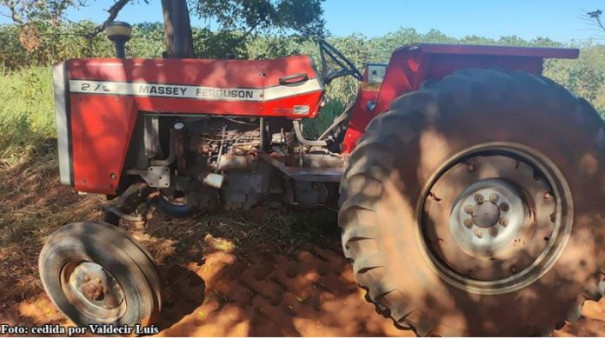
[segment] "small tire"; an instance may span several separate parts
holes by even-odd
[[[129,235],[124,231],[106,223],[80,222],[64,226],[50,236],[39,256],[39,270],[42,283],[46,292],[54,304],[66,317],[79,326],[85,326],[91,324],[111,324],[117,326],[125,325],[132,326],[138,324],[144,326],[152,325],[157,318],[161,309],[162,297],[159,274],[150,254],[145,250]]]
[[[341,205],[338,224],[343,228],[342,244],[346,256],[351,259],[359,285],[367,289],[369,298],[399,326],[414,329],[418,334],[451,336],[470,335],[526,336],[547,333],[586,299],[599,299],[602,294],[598,288],[605,262],[603,202],[605,198],[605,125],[602,118],[585,100],[577,98],[549,79],[522,72],[510,72],[482,69],[464,69],[437,81],[426,82],[420,90],[403,95],[391,103],[391,110],[374,118],[351,156],[341,184]],[[481,171],[491,185],[509,186],[510,178],[520,178],[533,188],[542,185],[561,193],[542,192],[543,201],[536,198],[523,210],[530,224],[532,215],[544,218],[557,233],[537,236],[541,228],[529,228],[527,245],[515,237],[505,246],[515,246],[497,258],[500,249],[487,247],[485,257],[475,254],[483,245],[482,241],[498,235],[498,230],[488,234],[487,228],[510,226],[499,217],[509,206],[484,213],[489,220],[464,219],[465,226],[457,221],[458,215],[475,214],[474,201],[453,212],[461,193],[466,193],[465,178]],[[455,231],[480,227],[470,241],[475,247],[467,248],[457,245],[452,222],[456,222]],[[476,278],[466,264],[486,270],[479,272],[493,278]],[[533,176],[524,160],[514,160],[517,154],[535,162]],[[509,264],[507,255],[528,265],[521,269]],[[533,194],[529,189],[516,191],[521,197]],[[433,188],[450,172],[447,183]],[[483,196],[474,195],[478,204],[483,203]],[[506,173],[506,180],[500,180],[499,173]],[[521,226],[527,220],[518,218]]]
[[[195,212],[192,206],[185,203],[176,203],[170,202],[165,196],[161,195],[157,199],[157,205],[160,211],[164,214],[170,217],[177,218],[189,217]]]

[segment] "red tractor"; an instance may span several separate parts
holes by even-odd
[[[603,294],[605,170],[605,126],[600,114],[588,103],[542,75],[544,58],[577,58],[577,49],[415,44],[395,50],[388,64],[369,64],[362,73],[341,53],[324,41],[319,44],[323,67],[319,74],[310,56],[293,56],[272,60],[133,59],[117,58],[68,60],[53,67],[61,182],[79,191],[107,195],[114,203],[106,209],[106,222],[83,222],[68,224],[53,234],[40,253],[39,266],[43,285],[56,306],[76,324],[106,323],[116,325],[153,324],[162,305],[160,280],[151,255],[118,226],[119,219],[137,220],[136,209],[153,196],[163,211],[176,216],[217,208],[238,209],[285,204],[338,206],[343,249],[369,299],[399,326],[413,329],[420,335],[522,335],[545,334],[577,315],[584,300],[599,300]],[[303,134],[303,120],[315,118],[322,104],[326,86],[340,76],[352,76],[360,81],[357,98],[318,139]],[[114,40],[128,40],[126,25],[112,30]]]

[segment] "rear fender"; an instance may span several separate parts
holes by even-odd
[[[418,44],[401,47],[394,51],[388,64],[384,78],[375,99],[372,111],[366,107],[369,95],[364,88],[364,84],[367,80],[366,73],[350,120],[342,149],[344,153],[351,153],[364,133],[367,125],[374,117],[389,110],[390,103],[399,96],[409,92],[418,90],[423,81],[430,79],[438,80],[450,74],[459,69],[468,68],[489,68],[512,71],[522,71],[538,75],[542,74],[544,58],[561,58],[574,59],[578,57],[579,49],[514,47],[492,46],[463,45]]]

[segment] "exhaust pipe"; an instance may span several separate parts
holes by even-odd
[[[117,58],[125,58],[125,43],[130,40],[132,33],[132,29],[131,25],[125,22],[117,21],[107,22],[104,29],[107,35],[108,39],[114,43],[115,47],[115,53]]]

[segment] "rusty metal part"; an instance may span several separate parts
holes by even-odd
[[[494,237],[498,236],[498,228],[496,227],[491,227],[489,230],[490,235],[493,237]]]
[[[223,154],[218,162],[217,167],[218,171],[241,170],[251,170],[255,167],[256,163],[256,158],[252,155],[241,155],[227,154]]]
[[[170,168],[166,166],[151,166],[146,169],[148,170],[140,169],[130,169],[125,172],[128,174],[141,176],[150,187],[162,188],[170,186],[171,178]]]
[[[109,322],[119,318],[125,311],[126,307],[126,303],[123,289],[113,275],[100,265],[89,261],[71,261],[64,266],[61,272],[61,280],[63,292],[69,301],[82,313],[92,318],[103,319]]]
[[[219,189],[222,187],[225,178],[223,175],[214,173],[204,173],[199,176],[198,179],[202,181],[202,183],[208,186]]]
[[[483,230],[479,229],[476,229],[473,231],[475,236],[480,239],[483,238]]]
[[[265,153],[259,153],[259,158],[278,168],[283,173],[295,180],[306,181],[329,182],[340,182],[345,169],[344,167],[326,168],[321,169],[319,168],[312,168],[287,166],[279,160]]]
[[[509,222],[508,218],[504,217],[501,217],[499,220],[499,224],[503,226],[504,227],[508,226]]]
[[[484,202],[484,198],[482,194],[477,194],[474,196],[474,200],[478,203],[476,204],[482,204]]]
[[[152,188],[145,182],[139,182],[131,185],[126,189],[114,203],[108,206],[104,207],[104,221],[105,221],[117,226],[119,222],[119,219],[122,219],[139,224],[143,224],[145,221],[144,214],[131,215],[141,204],[150,199],[154,198],[154,194],[158,194],[158,191]]]

